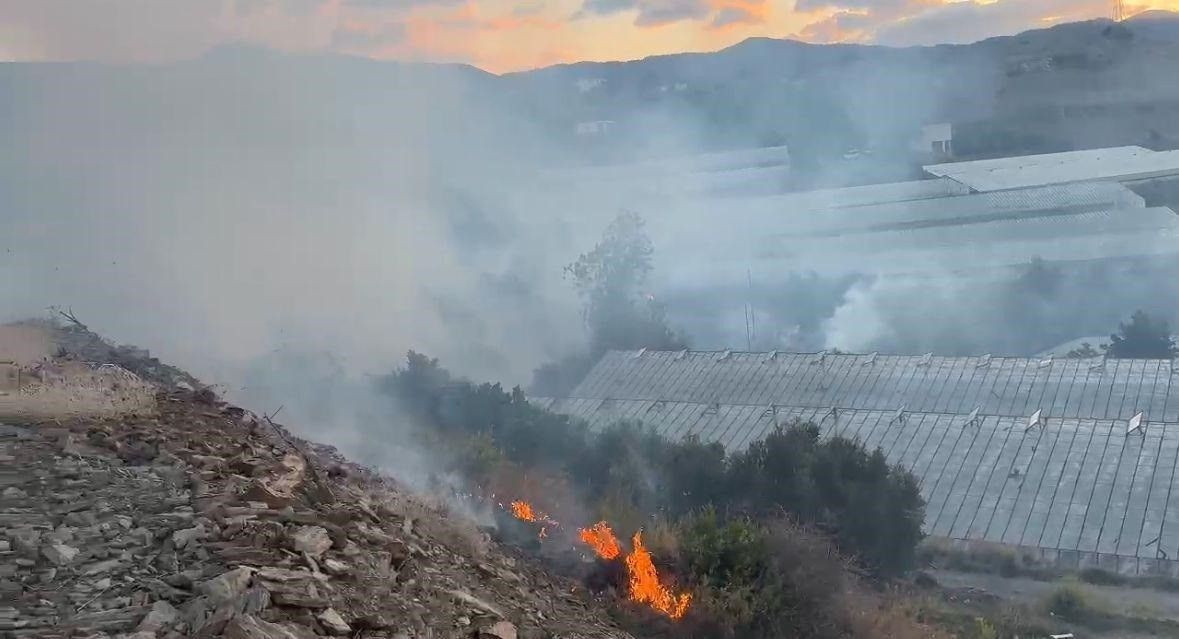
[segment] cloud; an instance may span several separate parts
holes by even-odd
[[[756,21],[755,17],[747,9],[740,7],[725,7],[718,11],[714,16],[711,22],[711,26],[716,27],[722,27],[734,24],[747,23],[751,23]]]
[[[968,43],[1000,35],[1007,35],[1031,28],[1042,27],[1065,21],[1087,19],[1104,15],[1106,3],[1089,0],[1039,0],[1034,3],[1003,0],[994,2],[963,1],[927,8],[907,18],[878,25],[875,34],[875,41],[881,44],[899,46],[947,43]]]
[[[361,25],[343,25],[335,30],[332,35],[331,48],[335,51],[358,54],[376,54],[382,49],[402,43],[406,37],[407,30],[405,24],[394,22],[376,27],[369,27]]]
[[[868,14],[845,12],[837,12],[822,20],[807,25],[799,34],[805,41],[822,43],[863,41],[869,38],[872,29],[877,23],[875,19]]]
[[[704,18],[711,12],[707,0],[585,0],[582,6],[582,13],[597,15],[607,15],[631,11],[637,12],[634,24],[640,27],[656,26],[686,20],[699,20]]]
[[[709,24],[710,28],[719,29],[740,25],[755,25],[767,23],[769,11],[768,3],[764,0],[748,0],[744,2],[728,3],[717,8]]]
[[[512,8],[511,15],[518,17],[523,17],[539,15],[544,11],[545,5],[540,0],[532,0],[534,1],[524,2]]]
[[[1007,35],[1030,29],[1068,21],[1090,19],[1108,14],[1108,4],[1101,0],[1039,0],[1035,2],[1015,0],[797,0],[796,11],[832,11],[829,15],[804,27],[798,34],[805,39],[818,42],[868,42],[893,46],[928,45],[948,43],[968,43],[999,35]]]
[[[428,6],[452,6],[457,4],[461,4],[464,0],[344,0],[343,4],[348,7],[360,8],[374,10],[386,10],[403,11],[417,7]]]
[[[940,4],[942,0],[796,0],[795,11],[814,11],[827,9],[848,10],[865,10],[883,13],[894,13],[899,10],[917,8],[934,4]]]

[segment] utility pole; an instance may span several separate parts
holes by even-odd
[[[753,343],[756,337],[756,327],[755,310],[752,299],[753,291],[751,268],[747,272],[749,290],[748,291],[749,296],[745,305],[746,334],[747,340],[747,351],[753,351]]]

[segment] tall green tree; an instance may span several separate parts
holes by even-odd
[[[592,354],[596,356],[607,350],[644,348],[665,349],[684,348],[684,342],[667,325],[664,310],[647,288],[649,275],[652,271],[653,244],[645,231],[645,223],[637,213],[624,212],[613,220],[596,246],[565,268],[566,276],[571,279],[583,303],[583,317],[590,332]]]
[[[1107,356],[1113,358],[1158,358],[1169,359],[1174,358],[1179,351],[1165,320],[1152,318],[1142,310],[1138,310],[1131,317],[1129,322],[1120,323],[1118,332],[1111,336],[1111,341],[1106,352]]]
[[[562,396],[571,390],[607,350],[634,350],[644,348],[674,350],[686,348],[686,342],[668,326],[663,307],[648,290],[654,248],[641,217],[634,212],[624,212],[612,221],[597,244],[565,268],[565,276],[571,281],[581,300],[583,319],[589,334],[589,349],[543,365],[534,371],[530,393],[542,396]]]

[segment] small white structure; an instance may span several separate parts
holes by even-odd
[[[948,123],[937,123],[923,126],[920,136],[913,140],[910,147],[913,151],[921,153],[931,153],[934,157],[948,158],[953,156],[952,133],[952,125]]]
[[[601,78],[582,78],[575,81],[575,85],[580,93],[586,93],[602,86],[605,84],[605,79]]]
[[[576,134],[580,136],[601,135],[609,132],[613,127],[616,122],[607,120],[591,121],[577,123],[576,128]]]

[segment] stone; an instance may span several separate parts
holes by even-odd
[[[332,541],[326,529],[319,526],[301,526],[289,535],[290,546],[294,551],[307,554],[312,557],[318,557],[332,547]]]
[[[322,562],[322,568],[327,574],[338,577],[347,575],[351,573],[351,568],[347,563],[331,558],[325,558]]]
[[[225,627],[222,636],[226,639],[313,639],[316,635],[307,628],[290,624],[280,624],[268,622],[252,615],[240,615],[230,620]]]
[[[275,567],[263,567],[256,570],[256,575],[259,580],[275,582],[284,582],[305,581],[315,578],[314,574],[307,571],[299,570],[293,570]]]
[[[88,576],[107,573],[119,567],[122,562],[118,559],[108,559],[84,565],[80,570],[83,574]]]
[[[517,639],[517,629],[512,623],[501,620],[495,622],[480,626],[477,636],[480,639]]]
[[[375,613],[362,616],[354,620],[353,625],[360,630],[386,630],[395,627],[393,620],[379,613]]]
[[[276,589],[268,585],[267,589],[270,593],[271,599],[276,605],[294,608],[322,609],[328,607],[328,601],[306,587],[287,587]]]
[[[173,544],[176,549],[182,549],[192,543],[205,537],[205,529],[199,525],[191,528],[174,531],[172,537]]]
[[[457,602],[462,603],[470,607],[495,616],[501,619],[505,617],[504,613],[495,606],[463,591],[457,590],[449,590],[448,592]]]
[[[206,595],[213,603],[219,603],[239,596],[247,590],[255,570],[247,567],[242,567],[227,572],[200,584],[198,588],[201,593]]]
[[[9,535],[12,540],[14,548],[21,556],[28,558],[34,558],[38,556],[41,537],[41,531],[30,528],[24,528],[10,531]]]
[[[165,601],[157,601],[152,605],[151,609],[136,628],[136,632],[149,632],[156,633],[175,622],[179,616],[179,612],[171,605]]]
[[[44,545],[41,550],[41,554],[48,560],[57,566],[63,566],[67,565],[73,561],[80,551],[76,548],[60,543]]]
[[[15,486],[10,486],[2,491],[0,495],[7,499],[23,499],[29,496],[27,492]]]
[[[332,608],[328,608],[318,613],[317,618],[326,630],[331,634],[339,636],[347,635],[352,632],[352,628],[346,623],[339,613]]]

